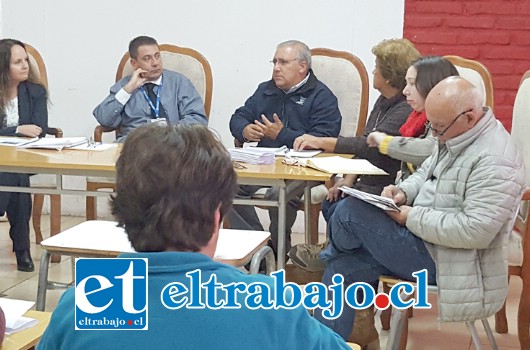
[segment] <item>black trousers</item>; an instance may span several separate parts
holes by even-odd
[[[30,246],[29,233],[29,222],[31,215],[32,206],[31,195],[28,193],[0,192],[0,212],[7,212],[8,219],[10,224],[10,229],[9,233],[13,243],[13,251],[29,250]],[[5,186],[14,186],[29,187],[30,183],[28,174],[4,173],[0,173],[0,185]]]

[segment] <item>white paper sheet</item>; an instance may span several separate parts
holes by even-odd
[[[36,303],[31,301],[12,299],[6,298],[0,298],[0,306],[5,314],[6,320],[6,334],[10,334],[27,328],[37,323],[37,320],[31,319],[22,316]]]

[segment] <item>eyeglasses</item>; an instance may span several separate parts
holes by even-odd
[[[232,164],[233,164],[233,168],[236,169],[247,169],[247,167],[239,163],[240,162],[233,161]]]
[[[96,142],[93,137],[86,137],[87,148],[97,148],[97,146],[103,144],[100,142]]]
[[[282,161],[283,164],[290,165],[301,166],[305,166],[305,164],[295,157],[292,157],[286,154],[284,157],[284,159]]]
[[[274,66],[277,64],[281,67],[282,67],[294,61],[297,61],[298,59],[285,60],[283,59],[274,59],[269,62]]]
[[[473,109],[469,109],[465,111],[456,116],[450,124],[442,131],[441,132],[436,129],[437,128],[432,127],[432,123],[430,121],[425,124],[426,128],[427,128],[436,133],[437,136],[443,136],[448,130],[457,120],[459,117],[469,112],[473,111]]]

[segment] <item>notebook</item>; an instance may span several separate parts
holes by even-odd
[[[349,195],[360,199],[384,210],[395,211],[400,211],[399,207],[397,206],[391,198],[384,197],[357,190],[346,186],[341,186],[339,189],[343,192]]]

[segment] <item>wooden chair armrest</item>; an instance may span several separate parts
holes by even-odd
[[[47,135],[52,135],[56,137],[57,138],[61,138],[63,137],[63,133],[62,129],[53,127],[48,127],[47,131],[46,132]]]
[[[94,141],[97,142],[102,142],[102,137],[103,133],[110,132],[117,130],[117,128],[98,125],[94,130]]]
[[[391,286],[404,281],[396,277],[382,275],[379,277],[379,281],[383,283],[385,283]]]
[[[234,140],[234,146],[237,148],[242,148],[243,146],[243,142],[239,141],[241,140],[235,139]]]

